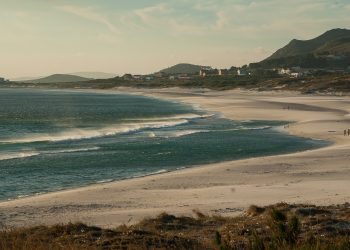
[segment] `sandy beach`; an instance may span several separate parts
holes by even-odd
[[[243,212],[250,205],[266,205],[279,202],[315,204],[319,205],[340,204],[350,201],[350,136],[344,136],[344,129],[350,129],[350,97],[332,96],[307,96],[290,92],[259,92],[234,90],[230,91],[212,91],[200,89],[159,89],[139,90],[123,88],[116,91],[125,92],[167,99],[194,105],[209,112],[221,113],[226,118],[236,120],[281,120],[290,122],[289,127],[281,128],[284,132],[299,136],[330,141],[332,145],[321,149],[284,155],[254,158],[195,167],[178,171],[139,178],[96,185],[4,202],[0,202],[0,225],[13,226],[27,226],[81,221],[89,225],[112,227],[122,224],[134,224],[145,217],[154,216],[164,211],[177,215],[191,215],[194,208],[208,214],[235,215]]]

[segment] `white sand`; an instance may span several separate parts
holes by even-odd
[[[196,167],[179,171],[135,179],[103,184],[4,202],[0,203],[0,222],[10,226],[23,226],[81,221],[90,224],[106,227],[134,223],[147,216],[154,216],[163,211],[179,215],[191,215],[194,208],[210,214],[234,215],[242,212],[250,204],[265,205],[283,201],[290,203],[337,204],[350,201],[350,136],[343,137],[343,130],[350,127],[350,97],[306,96],[288,92],[270,92],[262,93],[243,91],[227,91],[221,92],[202,90],[167,89],[159,90],[137,90],[123,88],[118,90],[174,100],[196,105],[213,112],[220,112],[227,118],[238,120],[285,120],[293,122],[288,129],[290,134],[327,140],[335,143],[331,146],[317,150],[278,156],[255,158]],[[282,109],[289,106],[290,110]]]

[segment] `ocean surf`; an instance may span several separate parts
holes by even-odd
[[[284,124],[283,122],[261,121],[235,121],[224,119],[218,115],[205,112],[190,106],[168,101],[140,96],[112,93],[107,94],[78,91],[19,89],[0,89],[0,200],[11,199],[94,184],[167,172],[198,165],[245,158],[294,152],[317,148],[327,145],[327,142],[291,136],[274,129]]]

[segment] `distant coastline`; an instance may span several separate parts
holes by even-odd
[[[173,87],[190,88],[205,88],[215,90],[243,89],[265,91],[295,91],[306,94],[349,95],[350,91],[349,85],[350,77],[350,30],[337,28],[329,30],[313,39],[305,40],[294,39],[289,43],[262,61],[240,66],[232,66],[228,68],[217,68],[210,66],[197,65],[186,63],[180,63],[153,73],[143,74],[132,74],[116,75],[94,72],[84,72],[68,74],[55,74],[37,79],[26,81],[10,81],[0,77],[0,86],[19,87],[38,87],[63,88],[110,89],[121,87],[146,88],[169,88]]]

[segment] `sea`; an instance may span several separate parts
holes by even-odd
[[[167,172],[207,164],[254,157],[290,153],[318,148],[328,145],[328,142],[297,137],[280,132],[285,122],[271,121],[235,121],[226,119],[219,114],[210,112],[172,101],[115,92],[98,92],[74,90],[12,89],[0,88],[0,201],[8,200],[62,190],[70,189],[89,185],[139,177]]]

